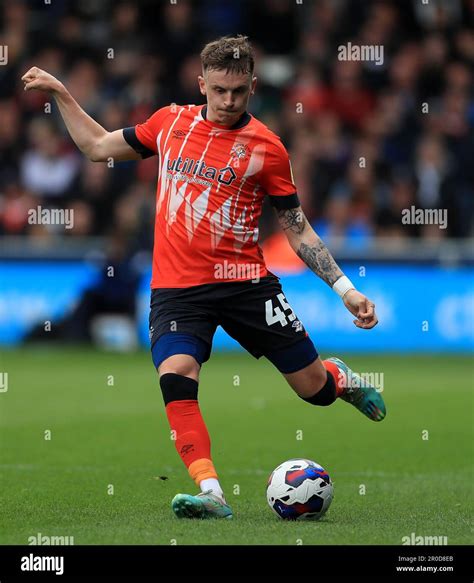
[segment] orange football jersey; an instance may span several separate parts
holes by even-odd
[[[288,154],[279,138],[262,123],[248,113],[243,114],[237,123],[230,128],[206,120],[207,106],[178,106],[174,104],[157,110],[146,122],[124,130],[124,136],[144,157],[155,153],[159,159],[152,280],[151,288],[183,288],[202,284],[251,279],[264,277],[268,273],[258,241],[259,234],[258,223],[265,195],[270,195],[273,205],[282,208],[292,208],[298,205]]]

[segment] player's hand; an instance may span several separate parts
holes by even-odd
[[[27,91],[35,89],[51,93],[59,92],[63,86],[59,80],[52,75],[37,67],[32,67],[22,76],[22,80],[24,83],[24,90]]]
[[[354,289],[351,289],[344,295],[343,300],[346,307],[353,315],[357,317],[353,322],[357,327],[365,329],[371,329],[379,322],[375,312],[375,304],[362,294]]]

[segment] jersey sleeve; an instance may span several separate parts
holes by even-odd
[[[156,138],[162,126],[164,120],[169,112],[169,106],[158,110],[144,122],[133,127],[124,128],[123,133],[124,138],[131,147],[145,159],[158,153]]]
[[[259,182],[266,192],[269,197],[271,204],[278,209],[289,209],[298,207],[300,205],[297,194],[288,153],[282,143],[279,140],[278,143],[271,144],[266,151],[262,170],[261,170]]]

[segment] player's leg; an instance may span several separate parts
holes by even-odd
[[[232,514],[225,500],[212,459],[210,437],[199,407],[198,398],[199,374],[202,363],[209,359],[215,325],[202,313],[191,313],[176,301],[168,301],[160,295],[158,303],[156,295],[152,297],[150,324],[153,362],[160,376],[160,383],[168,419],[177,451],[187,469],[189,474],[201,491],[198,497],[180,493],[172,500],[172,508],[178,517],[226,517]],[[184,330],[197,330],[206,340]],[[169,332],[171,322],[172,328],[180,331]]]
[[[253,284],[243,284],[238,297],[239,301],[232,302],[232,309],[226,312],[221,323],[225,330],[238,341],[249,352],[257,358],[264,355],[276,366],[299,396],[313,405],[326,406],[332,404],[338,397],[349,402],[374,421],[381,421],[385,415],[385,407],[381,395],[338,359],[332,358],[322,361],[306,331],[289,304],[276,277],[268,276]]]
[[[194,357],[188,354],[175,354],[168,357],[159,365],[158,370],[160,377],[166,374],[177,374],[185,376],[199,383],[199,374],[201,366]]]
[[[198,386],[200,369],[208,348],[203,341],[190,335],[181,334],[177,343],[175,334],[161,336],[155,344],[152,351],[154,362],[160,376],[160,383],[168,419],[176,449],[187,469],[190,476],[202,492],[198,495],[177,494],[171,503],[176,516],[193,518],[228,517],[233,514],[225,500],[212,459],[210,437],[199,407],[198,398]],[[176,353],[163,359],[163,354],[168,354],[173,350],[192,353],[194,354]],[[170,344],[176,345],[174,350]]]
[[[289,384],[302,399],[314,405],[327,406],[333,403],[338,397],[353,405],[369,418],[375,421],[380,421],[384,419],[386,412],[384,401],[379,392],[359,375],[355,373],[342,361],[333,357],[323,361],[318,357],[310,364],[294,372],[288,372],[288,368],[281,367],[282,359],[280,355],[271,354],[270,357],[286,379]],[[293,352],[294,348],[289,347],[283,351]],[[298,357],[295,353],[295,366],[298,361]],[[311,342],[308,337],[307,341]]]
[[[340,380],[327,370],[321,359],[314,349],[315,360],[309,364],[302,362],[303,367],[290,373],[285,371],[292,370],[298,367],[299,356],[296,352],[301,353],[301,347],[297,345],[293,348],[289,347],[281,350],[285,352],[294,350],[295,354],[290,368],[283,364],[278,354],[274,352],[270,354],[270,359],[278,368],[294,391],[303,399],[308,400],[313,400],[315,404],[323,406],[332,404],[342,391]],[[303,343],[310,342],[304,340]]]

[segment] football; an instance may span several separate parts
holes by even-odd
[[[291,459],[279,465],[270,475],[267,486],[267,500],[270,507],[279,518],[291,520],[318,520],[326,513],[333,499],[333,484],[328,474],[323,467],[313,461],[305,459]]]

